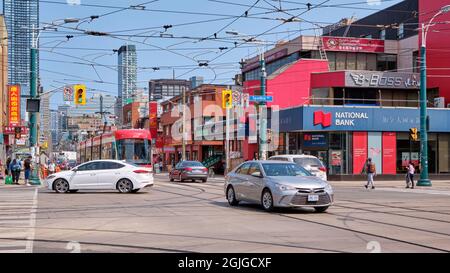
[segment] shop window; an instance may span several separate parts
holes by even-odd
[[[399,39],[403,39],[404,37],[404,24],[402,23],[401,22],[398,28],[398,32],[397,37]]]
[[[360,70],[366,70],[367,68],[367,54],[363,53],[357,53],[357,59],[356,64],[357,68],[355,69]]]
[[[327,52],[327,56],[329,64],[329,70],[331,71],[335,71],[336,69],[336,53],[334,52]]]
[[[367,70],[372,71],[376,71],[377,67],[377,58],[376,54],[367,54]]]
[[[439,159],[438,157],[439,167],[439,173],[450,173],[450,135],[448,134],[439,134],[439,141],[438,145],[439,149],[438,151]]]
[[[382,29],[380,32],[380,38],[381,40],[385,40],[386,38],[386,29]]]
[[[397,57],[394,55],[382,54],[377,56],[377,71],[392,71],[397,69]]]
[[[336,70],[338,71],[347,69],[346,68],[346,53],[342,52],[338,52],[336,55]]]
[[[413,68],[413,72],[418,73],[420,72],[420,62],[419,51],[414,51],[413,54],[413,65],[412,63]]]
[[[356,53],[347,53],[347,62],[346,69],[349,70],[356,70]]]

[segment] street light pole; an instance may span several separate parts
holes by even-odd
[[[259,104],[264,107],[260,107],[260,142],[259,149],[260,159],[265,160],[267,159],[267,116],[262,115],[264,111],[267,111],[265,105],[266,107],[266,102],[264,101]],[[261,96],[265,96],[266,94],[266,79],[267,77],[265,64],[264,51],[263,49],[260,49],[260,57],[261,77],[260,82],[261,88],[260,93],[261,91]]]
[[[426,54],[426,42],[428,31],[431,26],[434,19],[439,16],[450,11],[450,4],[441,8],[439,12],[435,14],[427,24],[422,23],[422,29],[421,27],[422,35],[421,52],[420,87],[420,151],[421,153],[420,158],[420,162],[421,168],[419,181],[417,182],[417,186],[433,186],[429,178],[428,161],[428,150],[427,121],[427,87]]]
[[[183,106],[182,104],[183,109],[183,113],[182,134],[182,161],[185,161],[186,159],[186,92],[184,88],[183,91]]]

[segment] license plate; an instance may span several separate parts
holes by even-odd
[[[201,173],[203,171],[199,170],[193,170],[193,173]]]
[[[319,196],[317,195],[308,195],[308,202],[317,202],[319,200]]]

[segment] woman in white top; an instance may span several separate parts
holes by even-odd
[[[414,189],[414,179],[415,167],[413,163],[411,162],[410,161],[407,167],[407,175],[411,184],[411,188]],[[409,188],[409,184],[408,182],[406,188]]]

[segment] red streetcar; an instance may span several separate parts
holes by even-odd
[[[109,159],[122,160],[145,167],[151,167],[151,135],[148,130],[138,129],[129,129],[127,130],[118,130],[111,133],[107,133],[94,137],[82,142],[77,145],[77,151],[78,163],[82,163],[93,160],[104,159]]]

